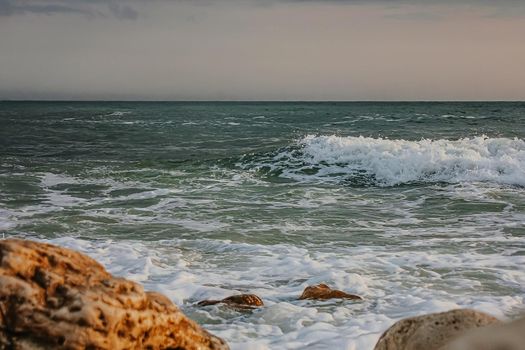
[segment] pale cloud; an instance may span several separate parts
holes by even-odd
[[[431,6],[439,5],[488,7],[491,11],[489,16],[513,16],[525,14],[525,2],[521,0],[500,0],[496,1],[490,0],[241,0],[109,0],[0,0],[0,16],[8,16],[28,14],[42,14],[46,15],[61,14],[79,14],[91,17],[113,17],[119,19],[137,19],[139,12],[138,8],[146,4],[155,6],[161,3],[176,5],[182,2],[192,3],[200,5],[212,5],[229,3],[246,4],[251,4],[259,6],[269,6],[283,4],[328,4],[351,5],[378,5],[392,7],[408,5]],[[415,13],[404,13],[391,17],[399,19],[435,19],[440,16],[427,11]]]
[[[40,5],[39,11],[16,9],[4,0],[0,0],[0,49],[0,98],[52,99],[241,100],[420,100],[525,99],[525,49],[523,42],[525,27],[521,18],[488,15],[493,8],[489,5],[475,6],[464,0],[462,6],[448,2],[413,4],[399,0],[362,2],[356,6],[344,1],[254,0],[207,1],[203,0],[93,1],[71,0],[67,1],[27,0],[17,4]],[[44,10],[44,5],[66,6]]]
[[[8,16],[30,14],[41,14],[45,15],[64,14],[78,14],[90,17],[114,17],[120,19],[136,19],[139,15],[132,5],[132,1],[120,0],[28,0],[24,1],[16,0],[0,0],[0,16]]]

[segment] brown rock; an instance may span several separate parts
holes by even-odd
[[[258,307],[265,305],[264,304],[261,298],[256,295],[252,294],[242,294],[238,295],[234,295],[220,300],[205,300],[198,303],[197,305],[202,306],[214,305],[220,303],[237,308],[250,309]]]
[[[299,298],[300,300],[307,299],[319,299],[323,300],[335,298],[349,299],[358,300],[362,300],[362,297],[355,295],[346,293],[342,291],[336,290],[331,289],[330,287],[325,284],[317,284],[319,285],[310,286],[306,287],[302,294]]]
[[[450,341],[470,330],[481,327],[500,322],[499,320],[487,314],[473,310],[467,309],[458,309],[446,312],[430,314],[401,320],[397,322],[392,326],[381,336],[374,349],[379,350],[437,350]]]
[[[225,342],[210,334],[184,315],[169,299],[159,293],[145,292],[141,286],[125,279],[113,277],[96,261],[75,251],[47,244],[21,240],[10,239],[0,241],[0,349],[176,349],[198,350],[211,349],[229,349]]]
[[[491,326],[481,329],[477,329],[469,332],[465,335],[458,338],[439,350],[521,350],[525,350],[525,317],[512,322],[504,324]]]

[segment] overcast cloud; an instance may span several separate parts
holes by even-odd
[[[112,1],[108,0],[0,0],[0,16],[6,16],[21,15],[29,13],[50,15],[57,14],[79,14],[91,17],[97,16],[106,17],[114,17],[120,19],[136,19],[138,15],[137,11],[131,6],[134,1],[124,0],[116,0]]]
[[[236,2],[231,0],[118,0],[0,0],[0,16],[6,16],[19,15],[29,13],[44,14],[48,15],[69,13],[74,14],[81,14],[89,16],[100,16],[105,17],[112,16],[119,19],[135,19],[139,16],[136,8],[140,5],[148,4],[153,5],[163,2],[174,5],[178,2],[186,1],[196,3],[200,5],[211,5],[215,3],[226,2]],[[387,6],[412,5],[416,4],[421,5],[438,5],[440,4],[482,6],[495,8],[499,13],[503,9],[517,9],[525,7],[523,0],[500,0],[496,1],[492,0],[245,0],[244,2],[251,2],[258,5],[272,5],[288,3],[328,3],[344,5],[362,5],[379,4]]]
[[[525,2],[509,0],[488,1],[462,0],[452,1],[366,0],[88,0],[0,0],[0,99],[74,99],[277,100],[508,100],[525,99],[525,46],[522,41],[525,36]]]

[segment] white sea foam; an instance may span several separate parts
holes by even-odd
[[[127,114],[131,114],[133,112],[129,111],[117,111],[107,114],[107,116],[114,116],[118,117],[123,116]]]
[[[182,308],[184,312],[214,333],[226,339],[233,349],[342,349],[371,350],[381,333],[396,320],[404,317],[462,307],[472,307],[504,318],[509,313],[514,314],[523,307],[525,274],[521,268],[525,262],[525,256],[501,256],[496,253],[486,254],[473,251],[454,255],[435,250],[413,251],[409,254],[385,247],[359,246],[320,251],[311,247],[299,247],[287,244],[264,245],[232,242],[227,240],[194,239],[190,240],[177,239],[154,242],[98,240],[92,241],[64,237],[50,240],[50,242],[83,251],[105,265],[112,273],[143,283],[146,288],[164,293]],[[262,296],[266,307],[250,313],[233,311],[219,306],[199,308],[194,305],[196,301],[209,298],[220,298],[240,292],[251,292]],[[365,302],[325,301],[298,301],[297,297],[306,285],[325,282],[335,287],[365,296]],[[489,292],[480,288],[480,278],[495,279],[501,286]]]
[[[382,185],[416,181],[428,182],[424,186],[396,188],[373,188],[330,186],[269,186],[268,182],[248,171],[215,167],[192,178],[187,170],[134,169],[134,175],[145,173],[143,177],[126,175],[132,170],[91,169],[87,177],[42,172],[35,175],[42,191],[38,197],[41,202],[13,209],[0,208],[0,233],[43,237],[33,228],[57,223],[65,225],[49,242],[81,250],[104,264],[112,273],[143,283],[146,288],[164,293],[189,315],[214,333],[226,339],[233,349],[340,349],[371,350],[382,332],[399,318],[460,307],[471,307],[502,317],[513,317],[523,310],[525,295],[523,232],[525,217],[522,208],[524,189],[493,184],[523,184],[523,140],[477,138],[457,140],[412,141],[326,136],[308,136],[286,150],[265,158],[268,164],[283,170],[282,175],[307,181],[336,179],[363,171]],[[253,312],[241,313],[218,306],[199,308],[194,305],[200,300],[248,292],[262,296],[266,307]],[[332,301],[318,302],[296,300],[305,286],[320,282],[364,296],[365,302]],[[156,171],[164,178],[174,178],[168,185],[153,182],[151,174]],[[96,185],[90,196],[76,197],[80,187]],[[261,165],[261,157],[253,156],[250,161]],[[450,181],[445,187],[432,181]],[[87,240],[66,236],[92,237]],[[114,178],[100,174],[118,174]]]
[[[491,182],[514,185],[525,186],[525,140],[519,139],[478,137],[455,140],[444,139],[412,141],[362,137],[316,136],[309,135],[298,142],[303,151],[299,159],[302,163],[301,170],[314,167],[318,171],[312,176],[292,168],[284,170],[283,175],[299,180],[306,180],[310,178],[350,176],[357,173],[363,173],[374,178],[377,184],[389,186],[417,181],[428,182]],[[277,155],[273,160],[292,159],[298,155],[286,151]]]
[[[0,233],[4,233],[13,228],[17,225],[12,211],[5,209],[4,209],[0,207]]]

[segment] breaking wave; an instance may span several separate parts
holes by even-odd
[[[283,148],[276,152],[260,157],[243,157],[239,165],[245,169],[251,169],[273,176],[299,181],[347,181],[384,186],[392,186],[414,182],[445,182],[449,183],[472,182],[493,182],[501,184],[525,186],[525,141],[517,138],[491,138],[484,136],[454,140],[441,139],[437,140],[424,139],[419,141],[395,140],[365,137],[316,136],[310,135],[303,138],[291,147]]]

